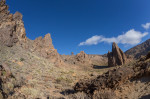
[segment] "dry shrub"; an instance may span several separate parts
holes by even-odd
[[[67,97],[67,99],[91,99],[86,93],[82,92],[77,92],[79,93],[72,94]]]
[[[95,91],[93,97],[93,99],[117,99],[116,96],[116,94],[110,90],[101,91],[103,90],[99,91]]]

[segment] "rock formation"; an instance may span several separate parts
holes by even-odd
[[[84,66],[88,66],[92,64],[91,58],[88,56],[90,55],[88,55],[83,51],[82,51],[76,55],[63,55],[61,56],[63,59],[65,63],[72,65]]]
[[[103,93],[99,93],[99,98],[95,98],[98,99],[104,99],[100,97],[102,97],[106,95],[106,93],[111,92],[109,91],[114,92],[116,90],[118,90],[117,87],[125,83],[125,82],[133,80],[138,78],[145,77],[149,76],[150,74],[150,58],[146,58],[148,56],[148,54],[145,58],[144,60],[136,62],[135,64],[132,64],[132,66],[128,66],[128,67],[125,66],[113,69],[114,70],[110,70],[102,75],[99,75],[98,77],[90,79],[85,80],[81,80],[77,83],[76,84],[74,88],[76,92],[77,91],[82,92],[82,91],[90,95],[92,95],[92,97],[95,97],[95,93],[98,91]],[[115,99],[113,98],[108,98],[111,99]],[[107,94],[109,95],[112,93]]]
[[[60,56],[57,51],[54,47],[52,43],[52,40],[50,34],[48,34],[50,33],[46,34],[44,38],[40,37],[35,39],[33,43],[33,50],[34,52],[38,52],[40,56],[44,57],[48,59],[50,59],[51,62],[55,63],[60,65],[62,62],[63,64],[63,62]]]
[[[6,6],[6,2],[5,0],[1,0],[0,3],[0,40],[1,44],[3,44],[9,47],[11,47],[20,41],[20,42],[24,42],[26,38],[26,37],[25,34],[26,36],[24,25],[22,19],[22,14],[18,12],[17,11],[14,15],[9,13],[8,8],[7,4]]]
[[[13,47],[11,46],[17,45],[21,46],[21,47],[30,51],[35,52],[39,55],[50,60],[50,61],[59,65],[63,62],[62,61],[60,55],[58,54],[56,49],[54,49],[54,47],[52,43],[52,40],[50,34],[45,35],[45,37],[44,38],[40,37],[36,39],[33,41],[27,38],[26,35],[23,20],[22,22],[22,17],[23,17],[21,13],[17,12],[14,14],[10,14],[8,10],[8,5],[7,7],[6,2],[5,0],[1,0],[0,3],[0,44],[9,47]]]
[[[112,52],[108,52],[108,66],[116,66],[125,64],[127,59],[125,54],[123,52],[118,46],[115,42],[114,42],[112,46]]]
[[[71,55],[74,55],[74,52],[71,52]]]
[[[88,55],[83,51],[82,51],[75,56],[75,60],[79,63],[86,64],[88,63],[89,65],[91,62],[91,61]]]

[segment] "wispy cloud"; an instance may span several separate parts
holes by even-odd
[[[106,38],[103,36],[99,36],[97,35],[93,36],[85,41],[80,43],[79,46],[88,45],[97,45],[99,43],[103,42],[110,43],[114,42],[124,44],[135,45],[141,42],[141,39],[147,35],[148,35],[148,32],[141,33],[140,31],[136,31],[133,29],[130,30],[123,34],[116,37]]]
[[[147,30],[150,28],[150,23],[145,23],[147,24],[142,24],[142,27]]]

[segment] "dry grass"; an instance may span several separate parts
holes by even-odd
[[[32,96],[35,98],[38,93],[43,94],[49,94],[49,96],[51,96],[57,94],[58,97],[62,97],[61,91],[70,88],[72,88],[75,84],[77,82],[81,79],[89,78],[93,76],[90,75],[93,73],[96,75],[97,75],[101,74],[112,68],[102,69],[94,69],[93,67],[89,66],[79,66],[67,64],[65,66],[61,66],[57,67],[49,61],[49,60],[39,56],[35,53],[30,52],[19,47],[14,47],[10,48],[5,47],[1,48],[0,47],[1,52],[0,57],[2,58],[0,61],[0,62],[7,63],[11,70],[13,74],[18,80],[22,78],[25,79],[26,84],[31,87],[28,88],[28,87],[21,89],[21,92],[25,94],[25,95],[29,95],[33,94]],[[40,89],[43,89],[39,91],[36,91]]]

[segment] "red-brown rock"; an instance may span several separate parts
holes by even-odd
[[[125,54],[124,53],[118,46],[115,42],[114,42],[112,46],[112,52],[108,52],[108,66],[116,66],[125,64],[127,59]]]
[[[61,65],[63,62],[60,56],[57,51],[54,47],[52,43],[52,40],[50,34],[48,34],[50,33],[46,34],[44,38],[40,37],[34,40],[33,47],[34,52],[38,52],[39,55],[48,59],[52,62],[56,64]]]
[[[17,11],[14,15],[9,13],[8,8],[7,4],[6,6],[6,2],[5,0],[1,0],[0,3],[0,43],[9,47],[11,47],[20,41],[21,42],[23,42],[24,41],[26,37],[25,34],[26,36],[24,25],[22,19],[22,14],[18,12]]]
[[[82,51],[75,56],[75,60],[79,63],[86,64],[88,63],[89,65],[91,62],[91,61],[88,55],[83,51]]]

